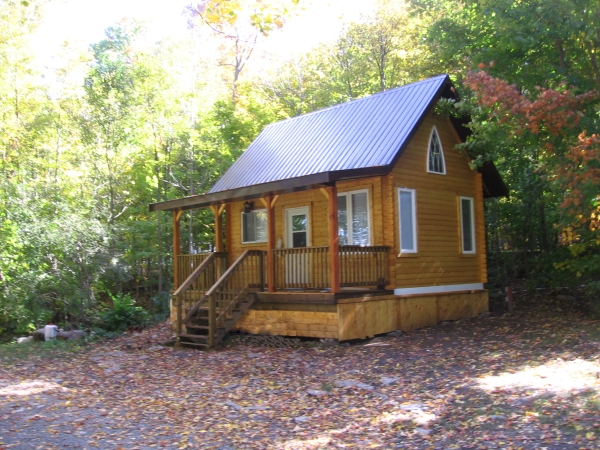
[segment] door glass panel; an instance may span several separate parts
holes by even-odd
[[[338,227],[339,245],[348,245],[348,224],[347,201],[347,197],[344,195],[340,195],[338,198]]]
[[[353,241],[353,245],[360,245],[364,246],[369,244],[368,210],[367,205],[367,192],[362,192],[360,193],[352,194],[352,219]]]
[[[293,246],[294,248],[301,247],[306,247],[307,245],[307,237],[306,232],[296,232],[294,233],[293,234]]]
[[[300,214],[290,214],[289,219],[289,226],[291,230],[291,243],[292,247],[306,247],[308,244],[308,216],[305,212]]]
[[[292,231],[294,232],[301,231],[305,231],[307,226],[307,219],[306,215],[302,214],[300,215],[293,215],[292,218]]]

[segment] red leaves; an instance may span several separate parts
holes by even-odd
[[[600,200],[600,168],[597,163],[600,159],[600,138],[597,134],[588,135],[586,131],[581,129],[581,118],[585,116],[587,102],[599,99],[599,93],[593,90],[577,96],[565,88],[559,90],[536,87],[534,92],[522,92],[514,85],[493,77],[483,71],[469,73],[465,79],[465,84],[472,89],[480,105],[490,110],[491,116],[501,125],[506,127],[506,136],[521,136],[525,133],[530,133],[538,143],[539,174],[558,183],[564,195],[560,208],[570,217],[565,225],[581,226],[589,224],[589,229],[594,232],[599,230]]]
[[[503,80],[495,78],[483,71],[469,73],[465,79],[465,84],[474,91],[480,105],[492,110],[492,114],[502,123],[513,121],[517,129],[527,130],[535,135],[545,132],[553,136],[563,135],[565,131],[578,125],[581,115],[580,111],[585,103],[598,97],[598,92],[592,91],[578,95],[574,95],[566,89],[561,92],[556,90],[536,87],[537,95],[532,100],[515,86],[510,84]]]

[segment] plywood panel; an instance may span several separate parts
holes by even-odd
[[[472,297],[459,294],[455,294],[451,295],[439,296],[438,301],[439,321],[457,320],[463,318],[468,318],[473,317],[472,312]]]
[[[272,310],[248,310],[236,325],[234,330],[248,333],[266,335],[296,336],[338,339],[338,327],[337,312],[290,311]]]
[[[392,331],[396,329],[396,304],[397,300],[393,298],[379,300],[374,300],[366,302],[342,303],[338,304],[338,313],[339,335],[339,340],[360,339]]]
[[[438,317],[437,296],[424,296],[412,298],[402,298],[398,299],[399,307],[397,314],[397,328],[403,331],[408,331],[438,324]]]

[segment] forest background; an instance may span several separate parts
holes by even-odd
[[[600,8],[595,0],[434,0],[380,1],[372,13],[346,25],[336,38],[304,52],[290,51],[286,60],[267,61],[257,49],[263,39],[279,31],[302,4],[302,0],[232,0],[195,2],[186,11],[193,33],[182,39],[165,39],[148,45],[143,24],[125,20],[106,30],[106,36],[82,54],[65,48],[66,62],[50,76],[38,73],[27,44],[45,13],[45,0],[0,0],[0,333],[22,333],[50,321],[78,326],[92,326],[113,304],[111,298],[133,297],[159,320],[166,317],[172,279],[171,214],[149,213],[147,204],[205,192],[267,124],[443,73],[450,73],[462,101],[441,103],[438,108],[449,114],[470,115],[473,135],[461,148],[475,165],[493,159],[510,189],[510,197],[486,201],[489,289],[498,290],[520,278],[529,289],[567,287],[593,305],[600,306],[600,142],[599,133],[600,47]],[[182,246],[187,253],[211,250],[213,214],[206,210],[191,210],[182,217]]]

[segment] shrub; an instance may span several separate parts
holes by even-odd
[[[150,317],[149,313],[141,307],[135,305],[135,300],[128,294],[120,294],[116,296],[111,296],[113,303],[113,309],[107,311],[101,315],[101,326],[104,330],[112,332],[124,332],[127,328],[135,326],[137,327],[149,325]]]

